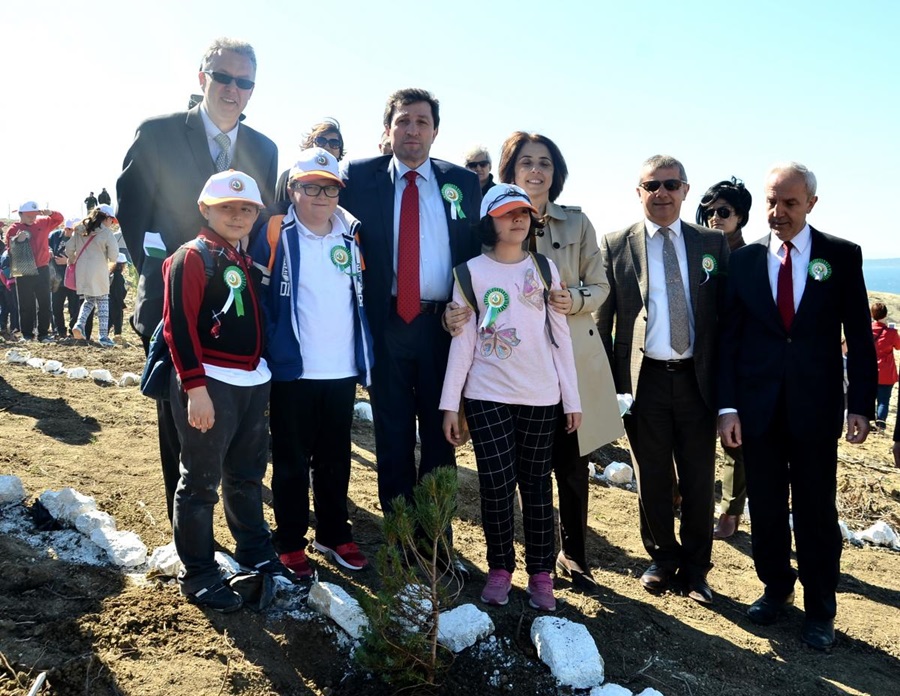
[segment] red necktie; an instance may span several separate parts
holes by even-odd
[[[777,306],[786,330],[790,331],[795,313],[792,274],[792,269],[791,250],[793,246],[790,242],[785,242],[782,246],[784,253],[779,270],[777,282]]]
[[[419,197],[416,182],[417,172],[410,170],[404,176],[408,183],[402,194],[398,241],[397,288],[397,313],[407,323],[411,323],[421,312],[419,274]]]

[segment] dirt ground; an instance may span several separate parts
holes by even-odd
[[[291,612],[219,614],[203,612],[182,599],[173,585],[128,576],[113,568],[62,563],[51,548],[30,546],[14,536],[0,534],[0,695],[25,694],[40,672],[49,673],[44,694],[200,695],[383,694],[390,691],[353,667],[349,640],[328,621],[301,607]],[[829,655],[805,649],[798,640],[802,611],[793,609],[786,620],[766,629],[752,625],[743,614],[762,589],[753,569],[747,523],[731,541],[715,543],[710,583],[718,597],[711,610],[677,595],[651,596],[642,590],[637,579],[648,563],[637,533],[637,497],[632,491],[591,483],[588,555],[601,589],[597,598],[578,594],[565,579],[557,581],[560,616],[586,625],[605,660],[607,679],[637,692],[651,686],[666,695],[897,694],[900,681],[900,552],[845,545],[838,602],[838,647]],[[137,532],[150,549],[170,541],[157,454],[154,405],[133,387],[101,387],[89,380],[71,380],[1,361],[0,370],[0,473],[20,476],[31,502],[41,491],[69,486],[95,498],[100,509],[115,516],[119,529]],[[495,638],[458,655],[440,694],[555,694],[561,692],[529,642],[529,626],[537,614],[527,606],[524,571],[518,571],[509,605],[488,610],[496,626]],[[842,518],[856,531],[881,518],[900,531],[900,474],[890,462],[890,437],[874,435],[860,447],[841,446],[839,493]],[[371,423],[355,425],[351,504],[355,538],[372,558],[382,542]],[[456,546],[475,573],[459,601],[477,603],[486,568],[474,459],[469,445],[460,452],[459,521],[455,524]],[[27,345],[33,355],[61,360],[63,365],[140,372],[143,352],[138,343],[106,351],[96,346]],[[378,583],[376,572],[346,573],[312,552],[321,579],[341,584],[350,593],[371,591]],[[600,464],[629,459],[624,440],[595,454]],[[219,505],[215,537],[225,550],[233,548]],[[891,297],[893,317],[900,316],[900,297]],[[798,587],[797,607],[802,607],[802,589]],[[11,346],[0,344],[0,358]]]

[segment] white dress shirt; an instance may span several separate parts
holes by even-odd
[[[419,193],[419,251],[420,297],[422,301],[446,301],[450,299],[452,288],[452,260],[449,241],[449,231],[443,203],[430,158],[414,171],[419,175],[416,182]],[[400,216],[403,192],[408,184],[403,175],[411,169],[394,157],[389,170],[393,179],[395,192],[393,229],[394,243],[392,293],[396,297]]]
[[[791,252],[793,295],[794,311],[798,309],[805,287],[811,255],[811,232],[808,224],[790,241],[793,245]],[[767,259],[769,281],[773,298],[777,304],[777,295],[778,275],[784,254],[783,243],[774,233],[770,232]]]
[[[645,338],[644,353],[646,357],[657,360],[678,360],[692,357],[695,337],[694,316],[692,309],[687,256],[680,219],[668,226],[672,233],[672,240],[679,266],[684,288],[689,326],[690,345],[684,353],[679,354],[671,346],[668,299],[663,254],[664,236],[658,232],[662,227],[645,218],[648,277],[648,324]]]
[[[222,149],[214,138],[221,132],[217,126],[213,123],[208,113],[205,102],[201,102],[199,111],[203,122],[207,138],[207,143],[213,163],[216,161]],[[229,153],[229,167],[234,158],[234,149],[238,130],[240,123],[239,121],[233,129],[225,133],[229,138],[231,142],[231,147]]]

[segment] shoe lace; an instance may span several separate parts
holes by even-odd
[[[489,572],[486,584],[489,588],[504,589],[508,582],[506,575],[501,571],[493,570]]]
[[[553,582],[548,573],[539,573],[530,578],[530,584],[533,590],[533,591],[542,593],[552,593],[553,587]]]

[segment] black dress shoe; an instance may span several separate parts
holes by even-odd
[[[653,562],[643,574],[640,579],[641,584],[645,590],[653,594],[660,594],[666,591],[670,587],[675,575],[674,571],[664,568]]]
[[[563,575],[571,579],[572,586],[586,593],[592,594],[598,592],[598,586],[587,567],[583,566],[569,558],[561,551],[558,555],[556,561],[556,569]]]
[[[765,594],[756,600],[748,609],[746,613],[749,619],[754,623],[760,625],[770,625],[774,623],[787,607],[793,604],[794,600],[794,593],[792,592],[782,600]]]
[[[804,622],[801,629],[801,639],[803,643],[817,650],[824,651],[831,649],[835,644],[834,622],[833,619],[825,620],[816,620],[807,618]]]
[[[702,605],[709,606],[713,604],[714,596],[712,591],[705,577],[701,576],[687,581],[686,588],[688,597]]]

